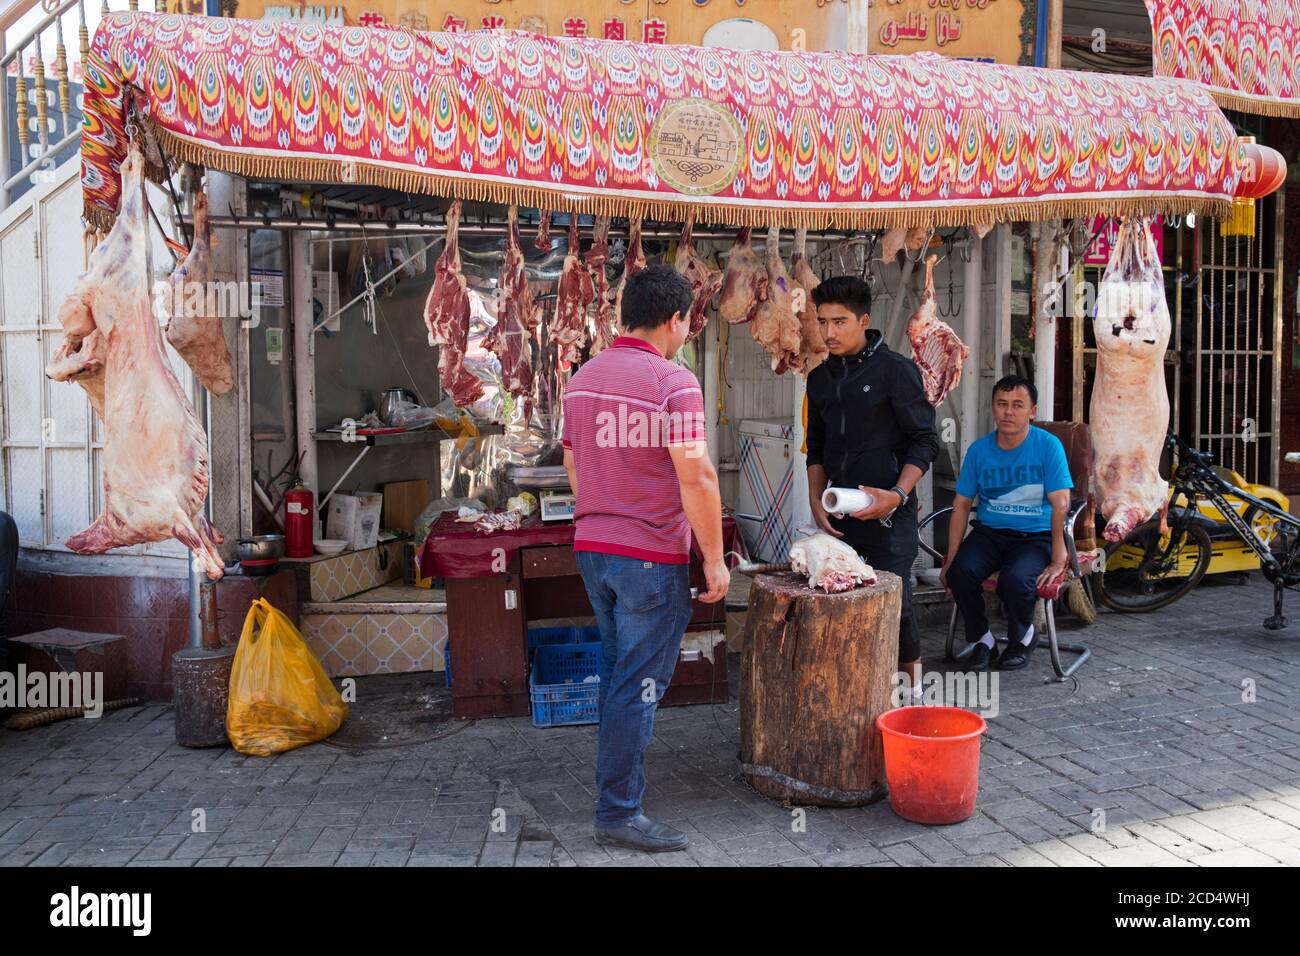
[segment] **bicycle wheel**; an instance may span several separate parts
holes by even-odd
[[[1212,546],[1207,532],[1197,524],[1191,524],[1177,534],[1172,530],[1162,536],[1157,518],[1138,526],[1123,542],[1107,544],[1104,569],[1093,575],[1097,595],[1108,608],[1121,612],[1145,612],[1169,605],[1193,589],[1204,576],[1212,555]]]

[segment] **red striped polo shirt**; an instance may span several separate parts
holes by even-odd
[[[575,550],[601,552],[663,563],[682,564],[689,561],[691,530],[681,503],[680,488],[667,446],[705,439],[702,393],[693,372],[664,358],[653,345],[635,337],[619,336],[612,345],[587,362],[572,377],[565,388],[563,445],[573,453],[578,485],[575,513]]]

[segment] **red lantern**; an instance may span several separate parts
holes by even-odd
[[[1287,169],[1286,162],[1281,153],[1274,149],[1254,142],[1253,137],[1241,137],[1244,155],[1242,172],[1236,195],[1237,199],[1259,199],[1272,193],[1281,187],[1286,179]]]

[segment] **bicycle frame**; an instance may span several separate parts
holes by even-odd
[[[1210,468],[1211,456],[1193,449],[1174,433],[1170,431],[1166,443],[1177,451],[1178,459],[1172,482],[1174,491],[1170,499],[1171,512],[1180,495],[1187,500],[1187,507],[1169,522],[1175,533],[1180,532],[1189,521],[1195,520],[1198,498],[1203,497],[1215,506],[1225,521],[1259,558],[1264,577],[1274,585],[1274,614],[1263,623],[1267,629],[1279,629],[1286,626],[1287,620],[1282,614],[1283,588],[1300,584],[1300,574],[1293,569],[1300,552],[1300,519],[1228,482]],[[1287,525],[1295,532],[1284,554],[1285,562],[1279,560],[1268,545],[1257,536],[1246,521],[1226,499],[1228,494],[1258,509],[1268,516]]]

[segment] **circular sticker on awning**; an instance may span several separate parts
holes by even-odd
[[[691,195],[712,195],[728,187],[738,175],[742,159],[742,133],[739,123],[726,106],[704,98],[687,98],[670,103],[660,112],[650,132],[649,153],[659,177],[680,192]]]

